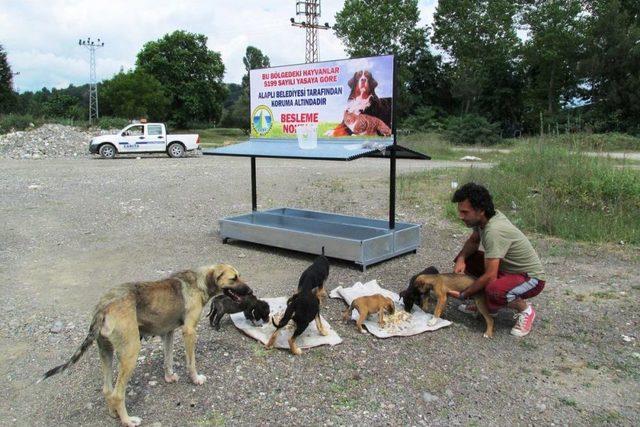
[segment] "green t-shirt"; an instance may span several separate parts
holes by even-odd
[[[499,270],[508,273],[526,273],[530,276],[544,281],[544,271],[542,265],[538,256],[530,242],[524,234],[510,222],[506,216],[497,210],[495,214],[488,222],[484,228],[475,227],[475,230],[479,232],[482,245],[485,251],[484,258],[501,258]]]

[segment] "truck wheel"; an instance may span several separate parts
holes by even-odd
[[[105,144],[100,147],[99,152],[100,156],[106,159],[110,159],[114,158],[116,154],[116,150],[114,146],[110,144]]]
[[[168,146],[167,151],[168,155],[173,158],[179,158],[183,156],[185,151],[183,146],[179,143],[175,142],[177,143],[172,143]]]

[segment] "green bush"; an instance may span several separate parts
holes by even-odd
[[[410,130],[416,132],[438,131],[442,130],[443,124],[441,120],[442,114],[435,108],[427,106],[423,106],[418,108],[415,113],[405,119],[402,123],[400,128],[404,130]]]
[[[446,122],[444,135],[447,140],[456,145],[490,145],[497,144],[500,140],[500,129],[499,124],[494,124],[490,123],[483,117],[474,114],[462,115],[464,116],[449,117]]]
[[[23,115],[15,114],[9,114],[5,115],[0,115],[0,134],[8,133],[8,132],[20,130],[24,130],[36,123],[32,115],[28,114]]]
[[[121,129],[130,123],[128,119],[117,117],[113,117],[105,116],[99,118],[98,125],[99,129]]]

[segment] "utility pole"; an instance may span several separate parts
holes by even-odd
[[[97,41],[94,41],[89,38],[85,40],[79,39],[79,46],[85,46],[90,52],[90,60],[89,105],[89,121],[91,125],[94,117],[97,121],[99,117],[97,84],[96,72],[95,53],[96,49],[104,46],[104,43],[98,37]]]
[[[318,29],[329,29],[330,27],[328,23],[321,25],[318,24],[318,19],[321,14],[320,0],[308,0],[304,1],[296,1],[296,16],[305,15],[305,21],[297,22],[294,18],[290,18],[291,25],[295,27],[306,28],[306,41],[305,62],[307,63],[318,62],[319,58],[318,51]]]
[[[12,81],[13,89],[16,93],[20,90],[19,89],[14,79],[14,77],[20,75],[20,74],[19,70],[18,72],[12,72]]]

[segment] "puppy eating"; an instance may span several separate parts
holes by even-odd
[[[298,292],[288,299],[285,312],[281,320],[277,324],[273,318],[272,323],[276,328],[266,345],[266,349],[271,349],[275,343],[280,330],[288,324],[291,319],[295,322],[295,329],[288,341],[291,352],[296,355],[300,355],[302,352],[295,342],[297,338],[306,330],[311,321],[315,319],[316,326],[321,335],[326,336],[328,332],[323,325],[320,316],[320,305],[319,296],[324,290],[324,284],[329,272],[329,265],[327,259],[323,256],[319,256],[301,275],[298,286]]]
[[[354,309],[358,311],[359,317],[356,322],[356,326],[359,332],[366,333],[362,326],[369,314],[378,314],[378,323],[381,328],[385,325],[384,314],[394,314],[395,310],[395,306],[393,300],[380,294],[371,295],[359,297],[354,299],[347,310],[343,313],[343,320],[348,321],[351,317],[352,313]]]
[[[225,314],[230,314],[243,312],[246,319],[250,321],[254,326],[258,326],[258,321],[263,322],[268,322],[270,311],[269,304],[265,301],[259,299],[252,294],[243,297],[235,299],[226,295],[220,295],[212,299],[210,311],[208,314],[210,325],[218,331],[220,328],[220,321]]]
[[[322,304],[327,295],[324,285],[328,277],[329,271],[329,264],[328,259],[323,255],[319,255],[314,261],[302,274],[299,280],[298,289],[299,293],[304,286],[314,286],[311,290],[318,298]]]
[[[400,296],[403,300],[406,312],[411,312],[413,305],[418,303],[425,312],[428,310],[428,302],[429,292],[433,289],[437,302],[434,312],[434,318],[430,322],[434,325],[442,315],[446,305],[448,291],[462,292],[474,283],[475,279],[474,277],[462,274],[450,273],[440,274],[435,267],[430,267],[412,278],[407,289],[401,292]],[[476,305],[480,314],[484,317],[486,324],[486,329],[483,336],[489,338],[493,337],[494,327],[494,320],[491,316],[487,307],[484,293],[480,292],[473,296]]]

